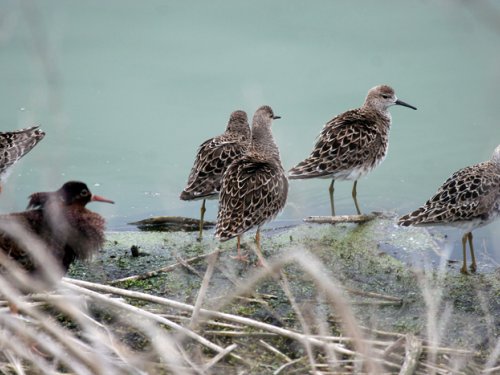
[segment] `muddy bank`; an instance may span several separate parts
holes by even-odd
[[[500,335],[500,273],[482,265],[479,258],[479,271],[476,275],[465,276],[459,273],[460,263],[441,261],[437,255],[444,238],[419,228],[398,228],[392,218],[378,218],[363,224],[304,224],[297,227],[263,232],[262,245],[265,257],[271,261],[293,251],[299,251],[318,258],[328,271],[332,280],[344,289],[360,326],[369,328],[367,335],[375,337],[378,331],[405,334],[411,333],[427,341],[435,339],[438,345],[468,351],[463,369],[473,372],[488,356]],[[211,232],[207,230],[203,242],[196,241],[197,233],[173,232],[120,232],[108,233],[105,249],[90,263],[77,265],[70,270],[70,277],[136,290],[194,304],[207,266],[207,260],[202,256],[220,248],[221,252],[207,292],[206,307],[220,306],[226,296],[230,295],[257,271],[252,235],[245,236],[244,242],[250,263],[241,263],[230,258],[235,254],[235,240],[220,244],[212,238]],[[279,282],[272,278],[265,278],[256,285],[255,294],[244,296],[222,306],[224,311],[292,329],[299,328],[297,317]],[[307,310],[323,311],[332,334],[340,334],[339,317],[318,298],[319,290],[299,266],[292,264],[284,268],[298,306],[307,314]],[[255,350],[256,362],[276,369],[275,358],[261,348],[257,349],[253,339],[240,338],[236,339],[247,350]],[[199,259],[143,279],[115,282],[125,277],[139,275],[195,257]],[[277,346],[286,354],[292,357],[303,351],[296,343],[278,342]],[[139,256],[132,256],[131,249],[135,246]],[[439,327],[439,332],[430,332],[434,326]],[[260,364],[254,372],[264,371]]]

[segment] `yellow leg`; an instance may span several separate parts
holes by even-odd
[[[468,274],[466,262],[466,246],[467,240],[469,233],[467,233],[463,235],[462,240],[463,258],[463,265],[461,269],[460,268],[460,272],[464,274]]]
[[[361,210],[360,212],[359,206],[357,200],[357,180],[356,180],[353,185],[352,193],[352,197],[354,201],[358,216],[359,215],[361,215]]]
[[[206,211],[205,204],[206,200],[204,198],[202,204],[200,211],[200,218],[199,231],[199,235],[198,240],[200,241],[202,240],[203,230],[204,219],[204,215]]]
[[[329,188],[329,195],[330,199],[331,211],[332,216],[335,216],[334,199],[334,180],[333,178]]]
[[[258,262],[258,266],[266,266],[266,263],[261,251],[260,238],[260,228],[258,228],[256,234],[256,252],[259,259]]]
[[[469,232],[468,235],[469,246],[471,255],[471,260],[470,271],[474,273],[477,269],[476,261],[474,252],[473,241],[473,237],[471,232]]]
[[[241,236],[238,235],[237,238],[237,256],[233,256],[232,258],[236,260],[244,262],[248,262],[248,256],[241,253]]]

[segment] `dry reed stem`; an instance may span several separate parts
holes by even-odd
[[[415,372],[422,349],[422,345],[420,340],[414,336],[409,333],[406,337],[406,353],[404,362],[399,373],[401,375],[411,375]]]
[[[500,369],[498,361],[500,357],[500,337],[497,342],[495,347],[490,354],[486,363],[484,372],[486,373],[490,373],[495,372],[492,370]]]
[[[280,273],[281,279],[280,284],[292,307],[295,313],[305,335],[309,337],[313,334],[312,333],[300,310],[292,293],[289,286],[288,280],[284,271],[282,269]],[[310,365],[313,372],[316,364],[313,353],[310,343],[307,340],[301,341],[301,342],[304,347],[305,348]]]
[[[198,326],[199,314],[202,304],[206,296],[207,289],[215,268],[215,264],[218,258],[219,252],[215,251],[208,259],[208,266],[202,281],[202,283],[199,289],[197,298],[194,307],[191,318],[188,327],[194,330]]]
[[[280,367],[275,371],[274,370],[273,375],[279,375],[282,371],[291,366],[303,360],[305,358],[303,357],[301,358],[299,358],[290,362],[286,363]]]
[[[211,359],[208,363],[203,366],[203,371],[207,371],[220,361],[223,358],[228,355],[231,351],[235,350],[238,346],[237,344],[232,344],[227,347],[221,352]]]
[[[64,285],[72,290],[76,291],[83,294],[86,294],[99,301],[111,306],[120,308],[120,309],[134,313],[140,317],[147,318],[158,323],[164,324],[169,327],[196,341],[202,345],[216,352],[222,352],[224,349],[192,331],[172,321],[147,311],[109,297],[104,296],[101,294],[77,285],[78,283],[69,282]]]
[[[207,310],[202,308],[199,315],[209,318],[216,318],[225,320],[270,332],[299,341],[304,340],[308,340],[315,346],[323,347],[330,344],[333,349],[341,354],[350,355],[356,355],[354,351],[347,349],[341,345],[326,343],[318,339],[312,338],[300,333],[244,317],[212,310]],[[139,292],[127,290],[105,285],[92,283],[85,281],[63,278],[63,284],[70,286],[72,284],[81,287],[105,292],[159,304],[186,311],[193,312],[194,306],[180,302],[168,299]]]
[[[266,349],[275,354],[286,361],[287,362],[291,362],[292,360],[286,355],[270,344],[265,341],[261,339],[257,342]]]

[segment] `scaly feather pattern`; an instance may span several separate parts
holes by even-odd
[[[404,226],[415,225],[445,225],[456,226],[464,229],[468,232],[477,227],[485,225],[498,217],[500,213],[500,145],[491,160],[461,169],[450,176],[438,190],[425,204],[413,212],[403,216],[399,220],[399,224]]]
[[[388,137],[390,125],[390,117],[382,113],[364,107],[345,112],[329,121],[323,128],[309,157],[290,170],[289,178],[293,179],[322,177],[327,178],[332,177],[336,179],[358,179],[349,177],[354,170],[358,170],[360,176],[366,174],[382,162],[386,155],[388,146]]]
[[[271,130],[272,120],[278,118],[269,106],[262,106],[255,113],[252,126],[252,141],[249,152],[231,164],[223,175],[219,204],[219,209],[215,234],[222,242],[240,235],[254,227],[258,227],[271,220],[285,207],[288,191],[288,182],[280,160],[279,151],[274,141]]]
[[[388,138],[392,119],[388,108],[393,105],[402,105],[416,110],[416,108],[398,99],[393,89],[386,85],[379,85],[369,90],[363,106],[359,108],[347,111],[335,117],[325,124],[309,156],[290,170],[289,179],[330,178],[332,179],[329,189],[330,203],[332,216],[335,216],[334,199],[334,180],[354,180],[352,195],[358,214],[362,214],[357,201],[357,180],[370,172],[375,168],[385,159],[389,145]]]
[[[201,144],[199,148],[185,188],[180,195],[180,199],[185,200],[212,198],[216,197],[220,191],[222,176],[228,165],[246,152],[250,142],[250,128],[248,123],[247,114],[243,111],[236,111],[231,114],[225,133],[210,139]]]
[[[45,134],[38,126],[28,128],[9,132],[0,132],[0,179],[3,183],[7,177],[10,171],[10,169],[14,164],[34,147],[44,138]]]

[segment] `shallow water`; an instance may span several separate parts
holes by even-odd
[[[40,123],[47,134],[43,142],[19,163],[7,183],[0,201],[1,211],[23,210],[30,192],[55,189],[70,178],[86,181],[94,192],[116,200],[116,206],[92,205],[108,219],[110,229],[128,229],[127,222],[158,214],[197,217],[200,204],[179,201],[178,196],[185,183],[199,143],[223,131],[230,111],[240,108],[251,114],[260,104],[270,104],[282,118],[274,124],[274,133],[287,169],[307,156],[323,124],[340,112],[361,105],[368,89],[383,82],[392,85],[401,99],[418,107],[418,111],[394,106],[389,155],[381,166],[358,184],[358,198],[363,211],[390,210],[403,214],[423,203],[454,170],[488,159],[500,140],[500,63],[499,5],[487,9],[448,2],[422,1],[418,2],[378,1],[318,1],[311,3],[292,0],[240,2],[146,1],[117,0],[80,2],[56,0],[49,2],[3,0],[0,4],[0,118],[3,131]],[[328,180],[292,181],[288,205],[278,220],[295,223],[308,215],[323,215],[329,213]],[[500,263],[500,221],[474,232],[477,247],[486,249]],[[336,185],[336,205],[340,214],[355,213],[350,195],[351,183],[345,182]],[[459,235],[456,230],[440,229],[449,234],[460,258]],[[207,218],[216,218],[216,200],[208,203]]]

